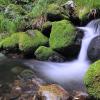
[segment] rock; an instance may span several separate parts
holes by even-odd
[[[68,100],[69,98],[69,93],[60,86],[55,84],[50,84],[52,85],[44,85],[40,86],[38,93],[38,96],[39,94],[41,98],[41,96],[47,98],[45,99],[56,100],[61,100],[59,99],[64,100]],[[43,100],[45,100],[44,98]]]
[[[75,25],[79,26],[81,21],[80,20],[77,13],[76,12],[76,5],[74,1],[72,0],[68,0],[65,4],[61,5],[64,9],[65,11],[65,15],[69,17],[67,18]]]
[[[12,0],[12,2],[14,2],[16,4],[25,4],[29,3],[30,0]]]
[[[46,60],[56,62],[64,62],[65,61],[65,57],[64,57],[58,53],[54,51],[50,48],[48,47],[40,46],[35,52],[36,59],[41,60]]]
[[[24,69],[18,66],[15,67],[10,70],[15,74],[20,74]]]
[[[100,59],[100,36],[95,37],[92,41],[91,41],[89,46],[88,49],[87,53],[90,60],[92,61],[96,61]]]
[[[88,100],[89,99],[89,95],[87,93],[80,91],[75,91],[75,92],[74,96],[72,100]]]
[[[48,37],[50,37],[51,30],[52,26],[52,23],[48,21],[46,22],[42,25],[42,29],[41,30],[44,35]]]
[[[50,4],[49,6],[48,4],[47,15],[47,20],[52,21],[59,21],[65,18],[64,17],[62,14],[59,6],[55,4]]]
[[[53,50],[57,51],[62,54],[68,58],[71,58],[76,56],[77,54],[77,50],[78,46],[74,45],[74,41],[76,37],[76,34],[74,26],[69,23],[69,22],[65,20],[61,20],[63,21],[53,22],[52,27],[52,28],[49,41],[50,46]],[[73,52],[74,49],[75,52]]]
[[[84,79],[84,83],[87,89],[87,91],[89,94],[93,99],[94,100],[97,99],[96,100],[100,99],[100,60],[96,61],[95,63],[91,64],[88,70],[85,75]],[[95,99],[94,99],[94,98],[95,98]]]
[[[98,8],[90,8],[92,9],[88,9],[87,11],[83,16],[82,20],[82,24],[85,25],[91,21],[95,19],[96,19],[100,18],[100,9]]]
[[[43,35],[40,31],[36,30],[32,30],[30,31],[25,32],[27,33],[23,32],[13,33],[12,35],[4,39],[0,42],[0,47],[3,47],[4,50],[7,50],[7,48],[9,52],[14,51],[19,52],[17,51],[22,51],[23,53],[27,55],[30,54],[31,54],[32,57],[34,52],[39,46],[40,46],[48,44],[48,38]]]

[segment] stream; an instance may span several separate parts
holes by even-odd
[[[55,83],[59,84],[68,90],[81,90],[85,91],[85,88],[83,82],[83,78],[89,66],[90,62],[88,59],[87,54],[87,50],[90,43],[92,39],[98,35],[100,30],[100,20],[95,20],[93,21],[92,21],[87,25],[84,27],[76,27],[80,30],[83,30],[84,32],[84,36],[82,40],[82,43],[80,52],[77,59],[74,60],[69,62],[61,63],[48,62],[33,60],[15,60],[9,59],[0,53],[0,83],[4,82],[11,81],[16,78],[16,74],[13,74],[11,71],[11,69],[15,66],[19,66],[24,69],[26,69],[25,65],[26,66],[27,66],[37,73],[38,75],[39,76],[44,80],[51,83]]]

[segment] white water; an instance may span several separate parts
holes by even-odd
[[[38,72],[41,75],[47,78],[48,80],[56,82],[70,89],[78,89],[76,88],[80,89],[80,88],[82,89],[83,84],[82,82],[84,75],[86,72],[89,66],[89,61],[87,57],[87,49],[91,40],[96,36],[97,36],[100,31],[100,28],[98,28],[98,24],[96,27],[95,25],[99,23],[100,23],[100,20],[95,20],[91,22],[85,27],[78,27],[79,29],[84,30],[84,36],[82,40],[82,44],[81,49],[79,55],[77,59],[71,62],[61,63],[46,62],[38,61],[34,61],[32,60],[24,62],[34,70]]]

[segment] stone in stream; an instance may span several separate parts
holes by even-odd
[[[80,91],[75,91],[74,95],[72,100],[89,100],[89,95],[87,93]]]
[[[48,99],[53,100],[68,100],[70,96],[69,97],[69,93],[60,86],[55,84],[51,84],[49,85],[44,85],[40,86],[38,93],[40,96],[41,94],[41,96],[46,98],[46,100]],[[45,100],[44,98],[43,100]]]
[[[88,52],[87,50],[88,53],[88,56],[91,61],[96,61],[100,59],[100,36],[98,36],[94,38],[91,42],[88,48]]]

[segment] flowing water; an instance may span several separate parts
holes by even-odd
[[[95,20],[89,23],[86,27],[78,27],[78,29],[83,30],[84,31],[84,36],[82,40],[81,50],[80,50],[80,53],[79,53],[78,58],[73,61],[70,62],[65,62],[65,63],[43,62],[43,61],[36,61],[36,60],[21,60],[19,59],[19,60],[12,60],[12,59],[9,59],[1,54],[0,54],[0,83],[5,82],[10,80],[10,81],[13,81],[16,78],[16,75],[12,73],[12,71],[11,71],[13,67],[17,67],[17,66],[20,66],[21,68],[25,67],[26,65],[31,68],[34,71],[37,73],[38,76],[44,80],[52,83],[57,83],[63,86],[63,87],[66,88],[67,90],[69,89],[69,90],[84,90],[85,88],[83,83],[83,78],[85,73],[85,74],[89,66],[90,63],[87,56],[87,49],[89,45],[91,40],[96,36],[99,34],[100,31],[100,20]],[[24,65],[20,64],[19,60],[21,61],[21,63],[24,63]]]
[[[90,43],[93,38],[99,34],[100,30],[100,20],[93,20],[95,21],[91,21],[87,26],[83,27],[79,27],[77,28],[84,31],[84,36],[82,40],[82,43],[80,52],[77,59],[73,61],[69,62],[61,63],[45,62],[32,60],[26,61],[25,62],[26,66],[27,65],[34,70],[40,74],[40,75],[44,77],[48,80],[52,82],[55,82],[59,84],[68,89],[73,90],[77,89],[80,90],[84,90],[83,79],[84,76],[88,68],[90,63],[89,62],[87,55],[87,50]]]

